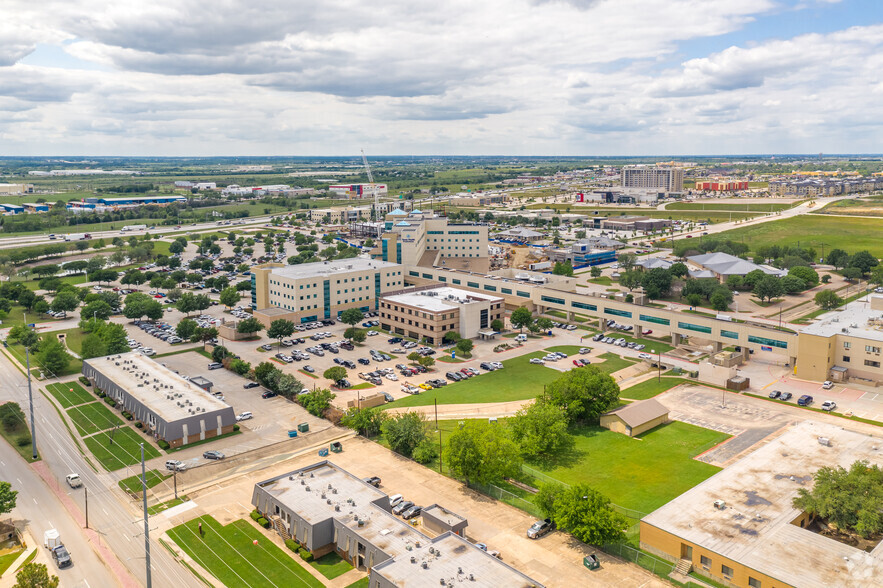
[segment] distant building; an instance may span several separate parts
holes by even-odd
[[[350,199],[373,198],[375,194],[381,197],[385,197],[388,193],[387,184],[369,184],[347,184],[345,185],[330,185],[328,189],[335,195],[350,198]]]
[[[524,227],[514,227],[496,234],[495,237],[502,240],[528,243],[544,239],[546,238],[546,234]]]
[[[600,220],[600,228],[610,230],[644,231],[649,232],[672,226],[672,221],[668,219],[653,219],[646,216],[623,215],[623,216],[606,217]]]
[[[477,293],[447,286],[425,288],[424,287],[405,292],[382,296],[380,303],[380,315],[381,327],[385,330],[419,340],[426,339],[429,344],[439,344],[446,333],[452,331],[459,333],[464,338],[477,338],[480,332],[490,329],[491,322],[504,317],[503,298],[493,295]]]
[[[22,184],[0,183],[0,195],[10,195],[29,194],[34,192],[34,184]]]
[[[13,215],[23,213],[25,210],[23,206],[19,205],[10,204],[4,203],[0,203],[0,211],[2,211],[8,215]]]
[[[722,180],[712,180],[708,181],[696,181],[695,190],[714,191],[728,191],[747,190],[749,186],[748,181]]]
[[[599,425],[614,432],[621,433],[631,437],[637,436],[658,426],[664,424],[668,421],[669,409],[653,398],[645,400],[632,402],[601,415]]]
[[[683,190],[684,169],[680,167],[667,167],[644,165],[635,165],[633,166],[623,166],[621,173],[621,184],[623,188],[659,188],[669,192],[679,192]]]
[[[759,270],[766,274],[778,276],[786,275],[787,271],[764,265],[759,265],[732,255],[719,252],[687,257],[687,261],[709,272],[723,283],[731,275],[744,276],[754,270]],[[710,277],[697,275],[692,277]]]

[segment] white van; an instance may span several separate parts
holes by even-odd
[[[167,470],[174,471],[183,471],[186,469],[186,465],[184,462],[177,460],[167,460],[165,465],[166,465]]]
[[[389,504],[391,508],[396,506],[403,501],[403,496],[400,494],[394,494],[396,495],[389,496]]]
[[[526,334],[520,334],[515,337],[515,341],[520,342],[525,342],[529,339],[528,338]]]

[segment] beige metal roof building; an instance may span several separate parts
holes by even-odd
[[[858,459],[880,464],[883,438],[852,432],[837,426],[810,421],[798,424],[779,437],[645,517],[641,522],[641,548],[673,561],[685,559],[701,574],[734,586],[756,588],[791,587],[810,588],[868,588],[879,585],[883,574],[883,542],[869,553],[808,529],[809,517],[791,504],[799,489],[811,487],[813,474],[824,466],[848,467]]]
[[[617,408],[602,415],[600,419],[600,425],[613,431],[622,433],[631,436],[636,436],[668,421],[669,410],[653,398],[645,400],[634,402]]]

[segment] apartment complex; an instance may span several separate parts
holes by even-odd
[[[283,318],[299,323],[335,318],[345,309],[358,308],[364,311],[377,310],[378,301],[382,294],[403,288],[403,269],[401,265],[378,260],[353,258],[344,260],[312,263],[289,266],[273,263],[256,266],[252,271],[252,306],[255,317],[267,326],[275,319]]]
[[[83,361],[82,373],[98,388],[116,401],[120,408],[131,413],[136,420],[144,424],[145,432],[167,442],[174,448],[232,432],[235,421],[234,409],[212,395],[208,391],[142,354],[135,351],[122,354],[88,359]]]
[[[645,165],[623,166],[621,173],[621,184],[623,188],[658,188],[670,192],[679,192],[683,190],[684,170],[679,167],[668,167]]]
[[[807,513],[794,507],[792,501],[801,488],[808,488],[815,473],[823,467],[848,467],[857,460],[866,460],[872,464],[880,464],[880,438],[848,431],[839,426],[813,421],[806,421],[792,426],[790,430],[643,518],[640,524],[641,548],[673,562],[683,562],[697,572],[727,586],[746,588],[828,587],[861,588],[878,585],[883,573],[883,543],[869,552],[820,534]]]
[[[748,181],[726,180],[717,179],[719,180],[697,181],[695,185],[695,190],[714,191],[728,191],[747,190],[749,186]]]
[[[381,327],[386,330],[420,340],[425,338],[429,344],[439,344],[447,332],[454,331],[464,338],[474,338],[479,336],[482,331],[489,331],[491,322],[504,317],[503,298],[496,296],[473,292],[451,287],[442,286],[415,289],[382,297],[380,304]]]
[[[883,177],[833,178],[817,178],[791,178],[779,180],[773,180],[769,182],[769,190],[771,194],[789,196],[830,196],[842,194],[871,192],[883,189]]]
[[[291,539],[308,550],[316,557],[335,552],[356,568],[369,571],[369,587],[374,588],[449,586],[462,583],[479,588],[543,588],[542,584],[523,574],[460,536],[466,521],[458,516],[451,517],[446,509],[428,508],[432,524],[423,528],[441,533],[432,537],[393,515],[388,495],[328,461],[323,461],[258,483],[254,486],[252,505],[270,521],[274,530],[284,539]]]

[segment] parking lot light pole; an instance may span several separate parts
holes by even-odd
[[[658,373],[658,381],[662,382],[661,381],[661,348],[658,354],[658,359],[657,363]],[[657,353],[655,350],[651,349],[650,352],[653,353]]]

